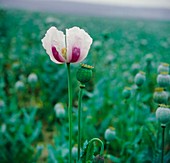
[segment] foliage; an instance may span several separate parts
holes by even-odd
[[[57,65],[51,62],[45,51],[42,49],[41,41],[47,29],[53,25],[60,30],[64,30],[73,26],[79,26],[85,29],[93,39],[93,43],[86,62],[95,67],[93,79],[87,84],[83,99],[83,125],[82,142],[97,136],[105,142],[105,159],[109,162],[157,162],[160,158],[160,133],[161,129],[155,117],[155,112],[157,105],[153,100],[153,94],[156,87],[157,68],[161,62],[169,62],[170,58],[169,54],[170,48],[170,22],[163,20],[143,20],[116,18],[104,18],[68,15],[37,13],[33,13],[24,11],[0,9],[0,123],[1,127],[0,136],[0,149],[1,147],[0,159],[3,162],[32,162],[37,160],[41,162],[67,162],[68,132],[67,117],[60,119],[55,116],[54,105],[59,102],[63,103],[67,112],[67,81],[65,65]],[[74,134],[73,142],[77,143],[77,108],[78,84],[75,71],[79,65],[72,64],[72,74],[74,98],[73,121],[74,121],[73,136]],[[104,138],[104,132],[110,126],[115,127],[116,138],[108,144]],[[140,71],[146,72],[146,80],[141,87],[137,87],[134,82],[135,75]],[[168,162],[170,158],[169,130],[170,126],[167,126],[165,154],[165,160]],[[31,73],[35,73],[38,77],[37,83],[32,87],[27,78]],[[129,99],[123,99],[122,92],[126,86],[131,87],[131,95]],[[40,160],[43,156],[39,157],[41,150],[47,150],[48,154],[44,160]],[[153,56],[148,63],[148,53]],[[38,147],[39,143],[44,145],[42,149]],[[17,81],[24,83],[18,87]],[[50,132],[50,138],[45,139]],[[170,90],[169,86],[166,91]]]

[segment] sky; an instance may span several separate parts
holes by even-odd
[[[65,0],[68,1],[84,2],[93,3],[104,4],[119,5],[124,6],[139,7],[149,7],[156,8],[154,7],[159,8],[170,8],[170,0]]]

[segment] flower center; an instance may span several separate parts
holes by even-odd
[[[66,48],[62,48],[61,52],[63,57],[66,59],[67,59],[66,55],[67,49]]]

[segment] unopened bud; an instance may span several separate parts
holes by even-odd
[[[136,85],[139,87],[143,85],[146,79],[145,74],[144,72],[140,71],[141,72],[137,73],[134,80]]]
[[[170,84],[170,74],[169,76],[168,72],[161,72],[157,77],[157,83],[158,83],[160,87],[168,87]]]
[[[88,82],[92,77],[92,70],[94,67],[84,64],[81,64],[81,66],[78,70],[76,76],[78,81],[82,84],[84,84]]]
[[[170,122],[170,109],[164,106],[160,106],[162,107],[158,107],[156,111],[156,117],[160,122],[161,124],[165,125]]]
[[[112,127],[108,127],[110,128],[106,129],[104,136],[107,141],[113,141],[115,139],[116,133],[114,128]]]

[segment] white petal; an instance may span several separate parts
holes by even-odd
[[[52,51],[52,46],[54,46],[59,54],[60,58],[63,62],[65,62],[65,58],[62,55],[62,49],[65,48],[65,36],[63,32],[58,30],[56,27],[51,27],[46,33],[44,38],[40,41],[42,41],[42,44],[47,53],[50,57],[51,60],[56,63],[63,63],[55,59],[53,54]]]
[[[86,32],[82,29],[81,29],[78,27],[72,27],[74,28],[66,29],[66,36],[67,52],[67,62],[71,62],[72,56],[72,52],[73,48],[79,48],[80,50],[80,56],[76,62],[76,63],[80,62],[85,59],[87,55],[89,50],[92,43],[92,39],[87,32]]]

